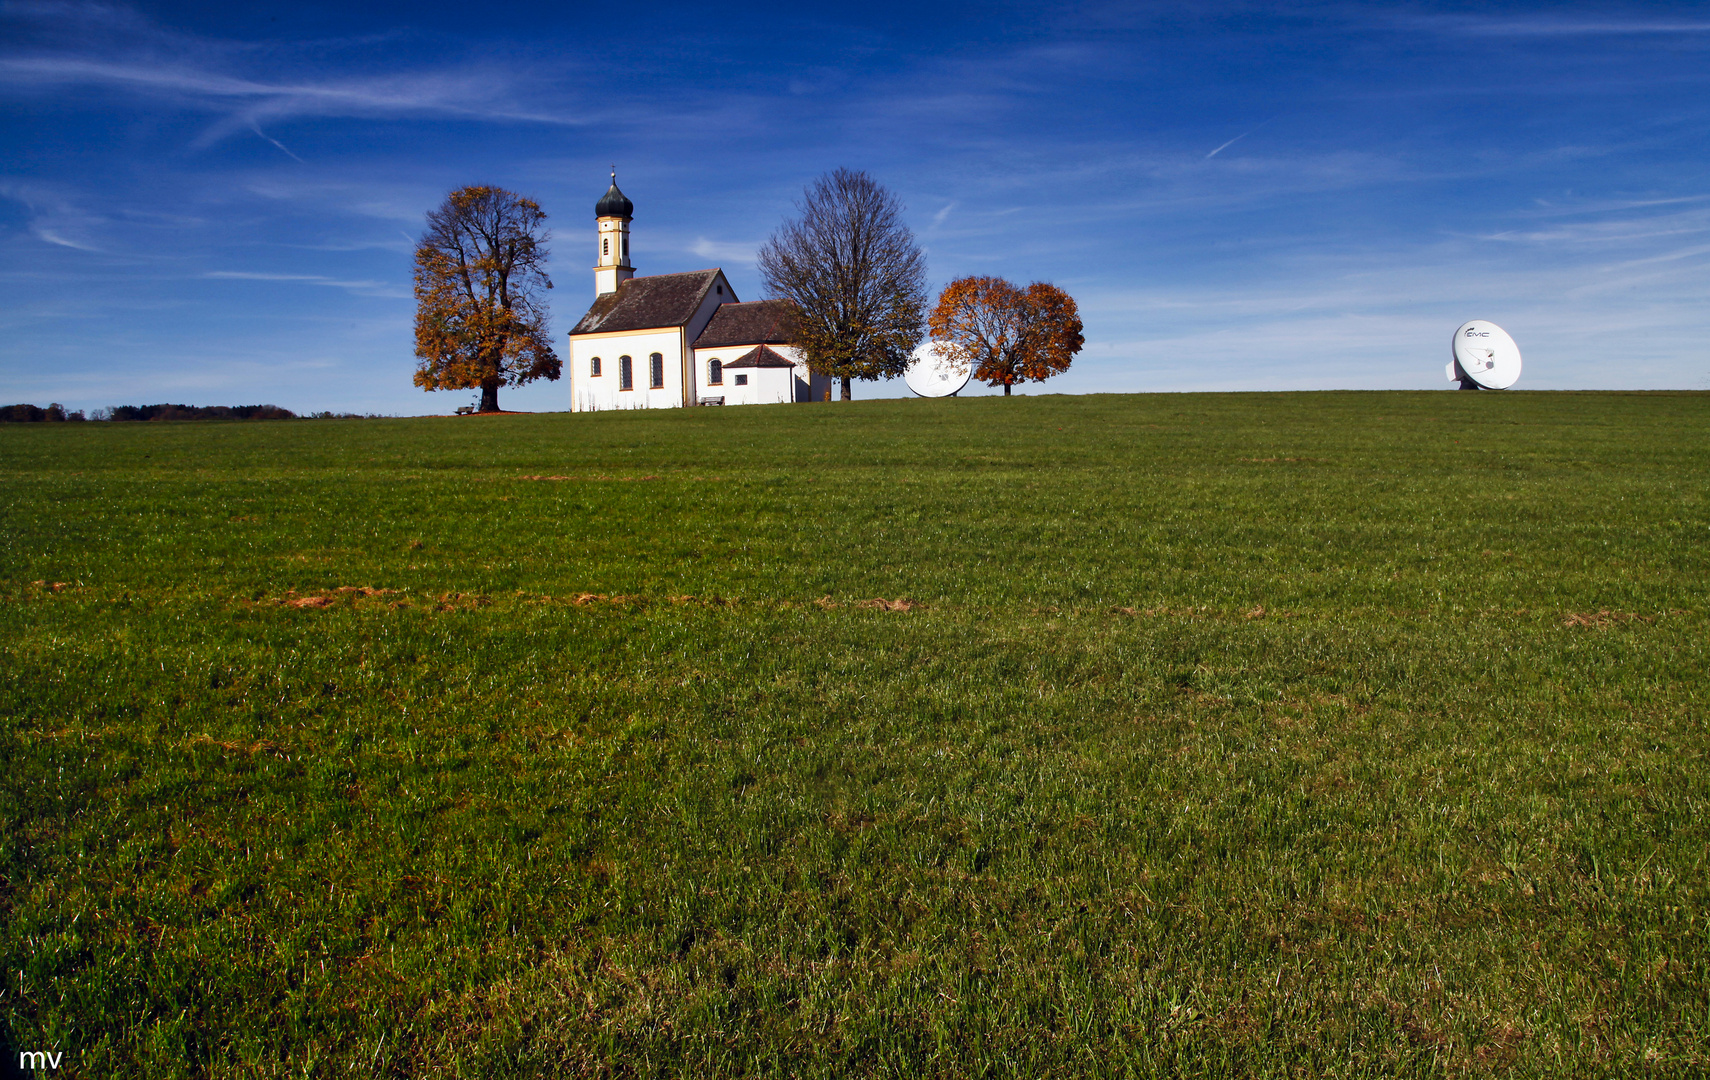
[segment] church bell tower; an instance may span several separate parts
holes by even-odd
[[[598,256],[595,268],[597,296],[615,292],[621,283],[634,277],[634,269],[630,262],[630,224],[633,213],[633,203],[618,190],[613,166],[610,188],[595,206],[598,225]]]

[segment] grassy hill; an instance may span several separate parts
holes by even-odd
[[[17,1050],[64,1049],[67,1075],[1159,1075],[1661,1075],[1710,1070],[1710,618],[1710,395],[1434,393],[990,398],[688,411],[313,423],[16,425],[0,431],[0,1015]]]

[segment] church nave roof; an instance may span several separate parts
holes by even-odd
[[[720,278],[721,270],[716,269],[632,278],[621,283],[615,292],[602,294],[572,330],[570,335],[655,329],[682,326],[692,319],[706,294]]]
[[[762,300],[744,303],[725,303],[718,308],[694,343],[694,348],[711,348],[738,345],[773,344],[793,344],[793,336],[790,331],[792,309],[786,300]]]

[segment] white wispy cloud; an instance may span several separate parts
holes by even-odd
[[[755,263],[758,244],[752,243],[714,241],[704,237],[697,237],[687,250],[700,258],[720,262],[728,262],[749,265]]]
[[[120,91],[150,93],[186,104],[230,113],[226,121],[211,128],[204,141],[215,139],[240,128],[252,128],[263,119],[295,117],[362,117],[434,114],[581,127],[587,118],[523,107],[505,99],[514,78],[487,70],[468,70],[349,79],[270,81],[227,75],[203,69],[139,62],[58,56],[0,58],[0,85],[16,88],[50,88],[72,85],[101,86]]]
[[[52,229],[38,224],[33,227],[34,234],[44,241],[56,245],[82,251],[97,252],[102,249],[62,236]]]
[[[342,289],[359,295],[392,298],[403,298],[412,295],[394,282],[370,280],[343,280],[322,275],[252,271],[209,271],[200,276],[206,279],[306,284]]]
[[[1397,21],[1413,27],[1434,29],[1446,33],[1492,36],[1615,36],[1689,34],[1710,33],[1710,20],[1695,19],[1602,19],[1541,13],[1526,16],[1499,15],[1482,16],[1456,15],[1402,17]]]
[[[260,128],[263,122],[300,118],[396,118],[439,116],[577,127],[595,120],[594,111],[542,103],[540,74],[514,56],[502,63],[474,60],[408,70],[349,75],[350,62],[326,64],[327,54],[348,50],[351,42],[300,43],[245,42],[194,35],[167,29],[128,7],[89,3],[7,3],[0,6],[0,24],[12,24],[0,51],[0,93],[15,96],[82,88],[216,114],[219,118],[196,141],[203,146],[249,129],[294,158],[298,156]],[[329,66],[341,74],[325,75]]]
[[[1659,241],[1710,234],[1710,196],[1685,196],[1666,199],[1636,200],[1602,200],[1542,206],[1513,215],[1522,223],[1513,228],[1480,234],[1477,238],[1505,244],[1606,249],[1625,247],[1654,253]]]
[[[108,222],[107,216],[86,209],[76,197],[57,187],[40,183],[3,180],[0,184],[0,198],[11,199],[26,208],[30,233],[47,244],[85,252],[102,252],[105,246],[97,239]]]

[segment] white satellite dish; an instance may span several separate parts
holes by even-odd
[[[1471,320],[1457,329],[1453,341],[1453,359],[1446,370],[1449,380],[1459,382],[1464,388],[1507,389],[1517,381],[1522,369],[1521,355],[1513,339],[1497,325],[1485,320]]]
[[[968,384],[971,374],[970,366],[947,358],[937,344],[929,341],[915,350],[912,361],[904,374],[906,384],[916,394],[923,397],[943,397],[955,395]]]

